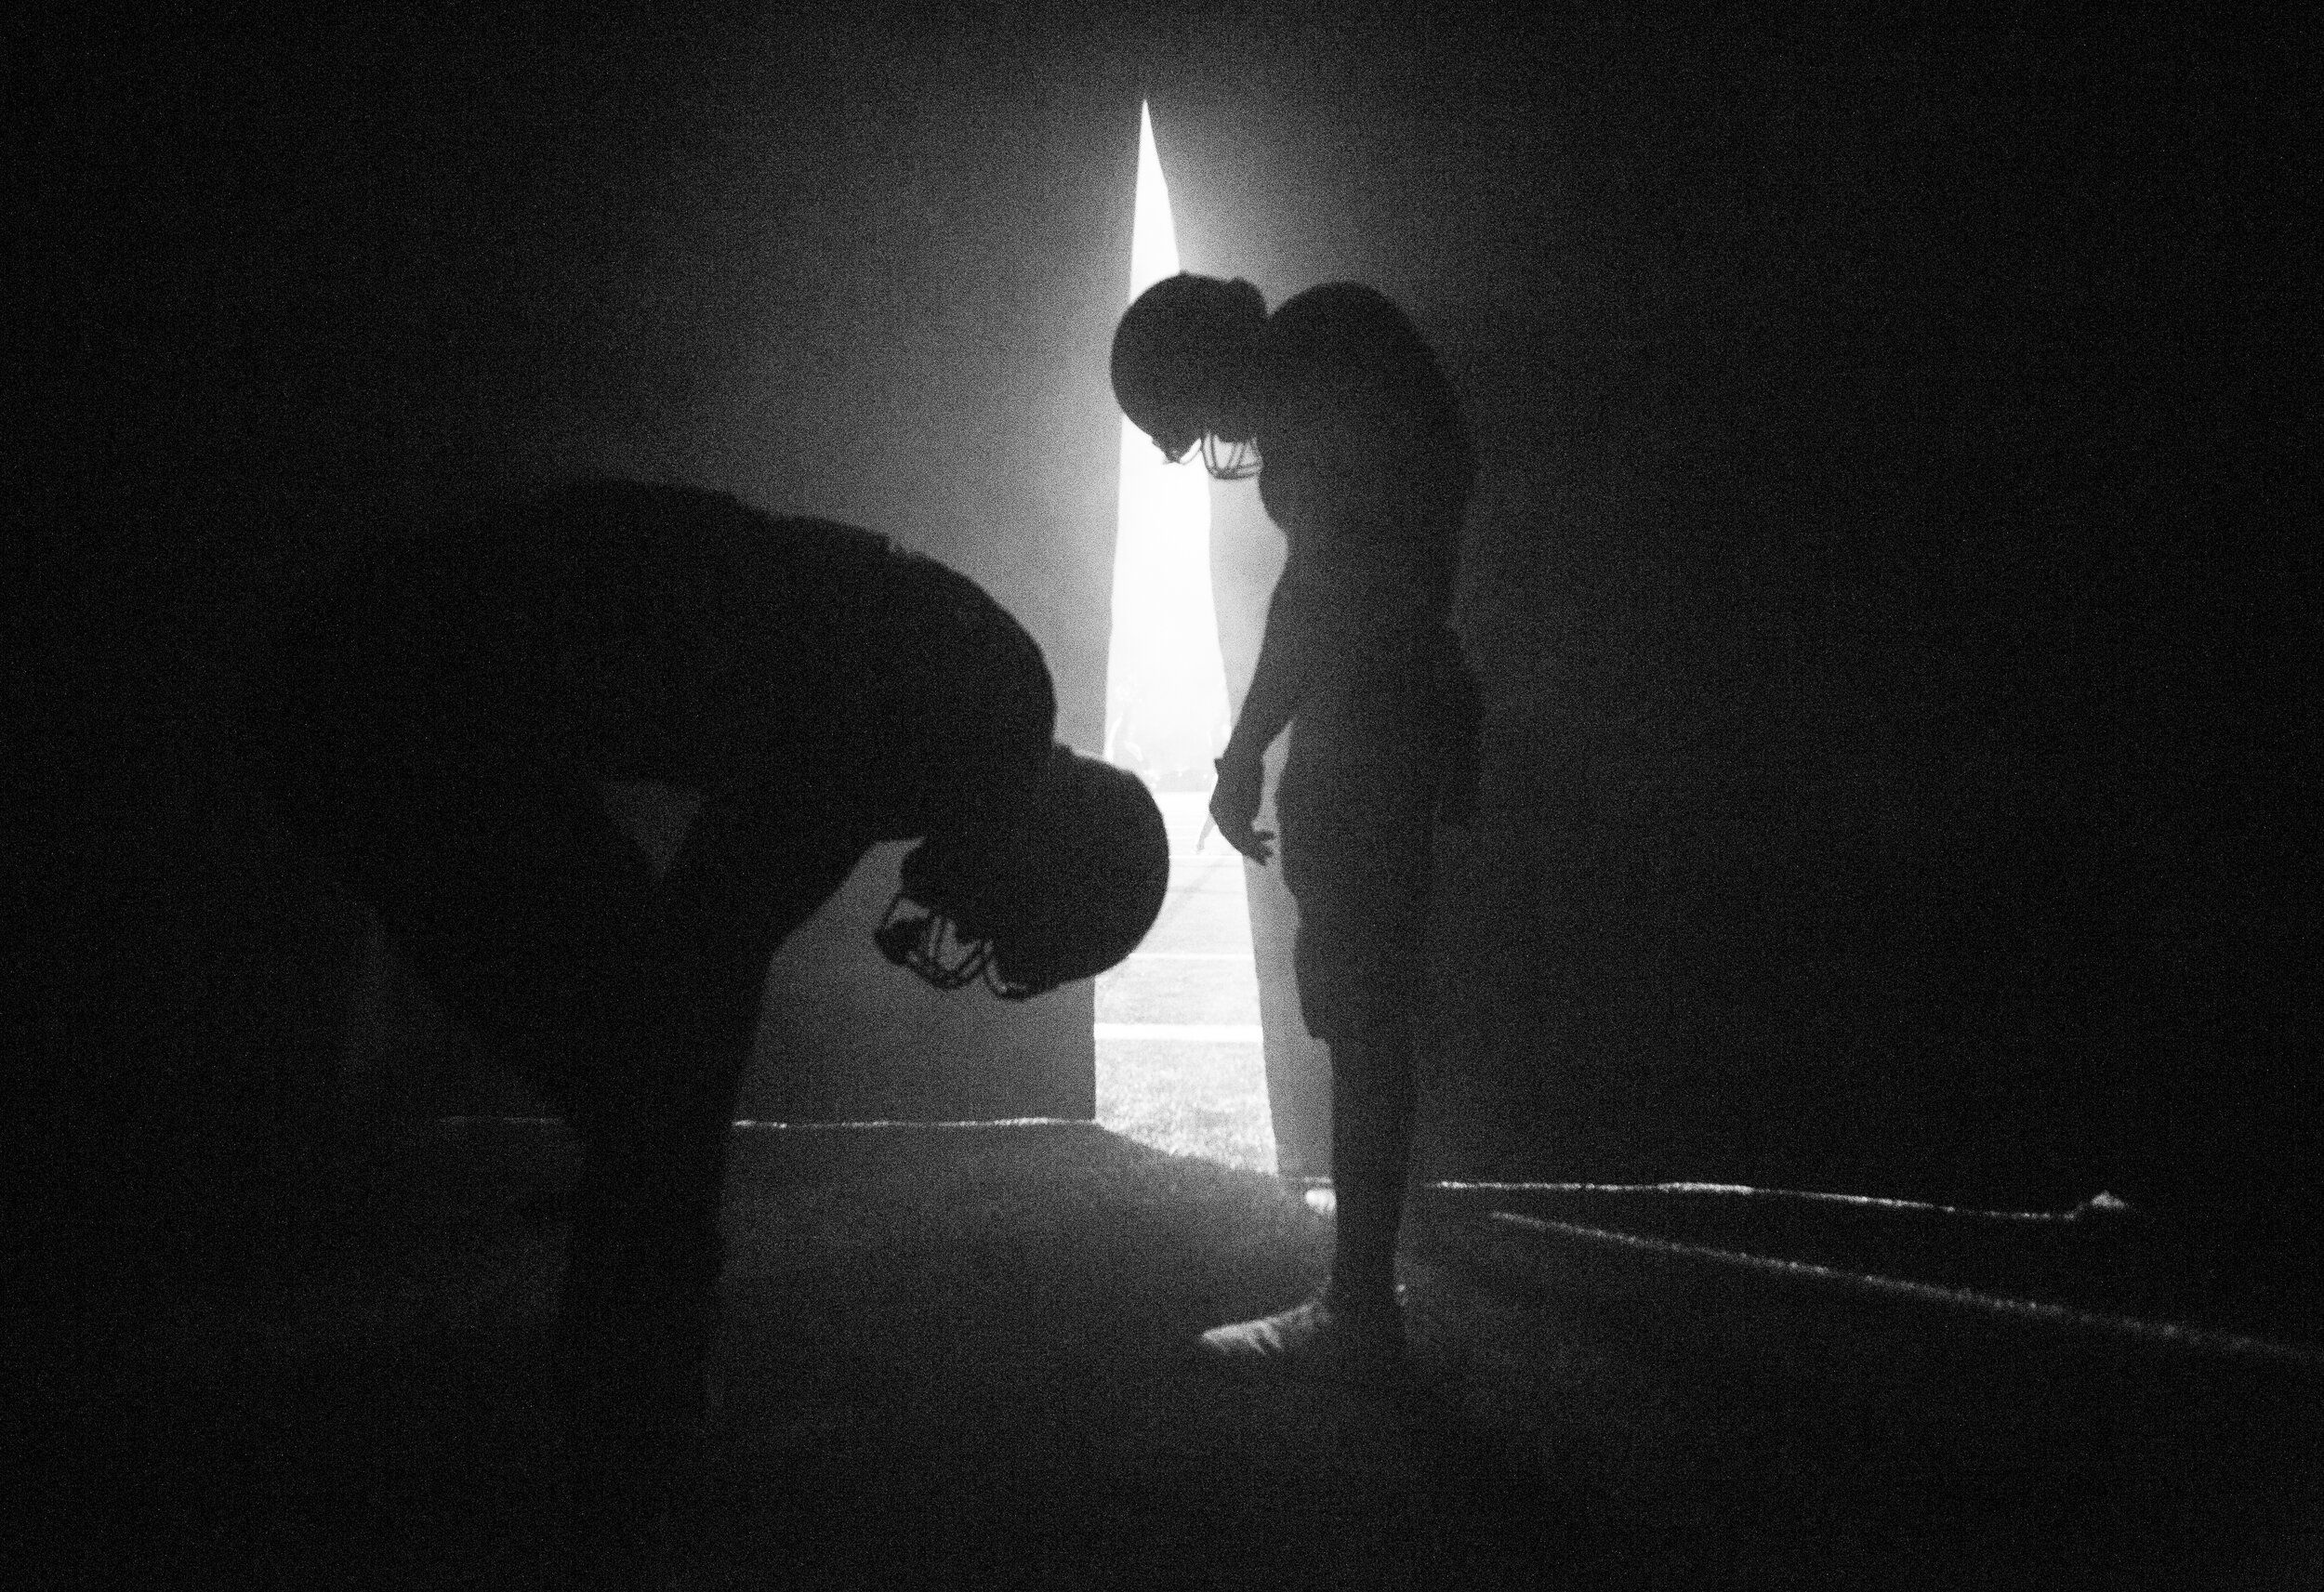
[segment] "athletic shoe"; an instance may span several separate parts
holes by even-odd
[[[1206,1362],[1234,1373],[1378,1385],[1403,1380],[1407,1371],[1407,1351],[1400,1316],[1393,1313],[1362,1324],[1331,1308],[1320,1296],[1276,1314],[1209,1329],[1196,1342],[1196,1352]]]

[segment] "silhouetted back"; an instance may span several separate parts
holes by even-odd
[[[1279,799],[1292,808],[1417,809],[1448,759],[1472,756],[1473,701],[1457,647],[1446,627],[1474,459],[1458,398],[1423,338],[1390,299],[1360,283],[1330,283],[1303,292],[1282,304],[1265,322],[1260,492],[1268,512],[1287,535],[1296,602],[1270,625],[1293,622],[1309,662]]]
[[[1322,284],[1287,299],[1267,320],[1263,344],[1262,503],[1290,542],[1292,556],[1329,564],[1390,562],[1441,621],[1458,565],[1459,525],[1473,475],[1472,451],[1457,396],[1419,332],[1389,298],[1360,283]]]
[[[923,835],[935,816],[1025,783],[1048,756],[1056,706],[1039,650],[1012,618],[968,578],[866,530],[817,519],[769,517],[720,493],[597,480],[363,551],[296,626],[284,671],[297,717],[326,734],[333,683],[360,680],[378,734],[421,756],[510,757],[601,780],[652,780],[694,788],[775,785],[840,801],[879,838]]]

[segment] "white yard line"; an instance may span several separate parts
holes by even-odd
[[[1253,955],[1249,950],[1232,952],[1133,952],[1124,960],[1128,962],[1143,961],[1195,961],[1249,962]]]

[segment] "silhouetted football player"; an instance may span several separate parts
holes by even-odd
[[[1288,544],[1252,680],[1219,767],[1210,810],[1224,838],[1262,864],[1274,835],[1256,829],[1265,748],[1288,727],[1292,738],[1276,800],[1286,880],[1301,909],[1295,965],[1304,1023],[1329,1048],[1332,1074],[1332,1166],[1339,1216],[1331,1278],[1314,1298],[1276,1315],[1211,1330],[1201,1348],[1231,1364],[1367,1375],[1395,1370],[1405,1355],[1393,1267],[1415,1105],[1412,1025],[1422,982],[1432,835],[1439,815],[1466,823],[1472,804],[1477,711],[1474,682],[1446,622],[1473,462],[1460,407],[1427,344],[1392,302],[1366,286],[1339,283],[1300,293],[1271,313],[1251,283],[1181,274],[1153,285],[1126,312],[1112,341],[1112,383],[1124,413],[1174,461],[1200,446],[1211,473],[1230,480],[1256,473],[1261,500]]]
[[[1161,815],[1137,778],[1055,743],[1052,685],[1037,645],[968,578],[867,531],[817,520],[772,517],[706,491],[592,480],[364,552],[292,617],[264,691],[260,741],[277,795],[454,1014],[568,1116],[585,1149],[561,1310],[576,1401],[576,1514],[593,1567],[619,1580],[648,1549],[660,1477],[698,1414],[721,1246],[717,1218],[730,1123],[771,954],[835,891],[874,842],[918,837],[877,944],[890,959],[948,989],[981,978],[1003,998],[1024,998],[1108,968],[1130,951],[1157,916],[1169,869]],[[646,782],[697,810],[664,873],[608,814],[619,787]]]

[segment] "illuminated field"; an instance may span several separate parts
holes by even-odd
[[[1201,1155],[1233,1165],[1271,1172],[1275,1164],[1261,1046],[1259,1002],[1240,859],[1213,834],[1197,852],[1206,798],[1201,793],[1164,793],[1159,796],[1173,840],[1171,884],[1162,915],[1138,954],[1098,980],[1096,995],[1097,1112],[1100,1123],[1126,1136],[1173,1153]]]

